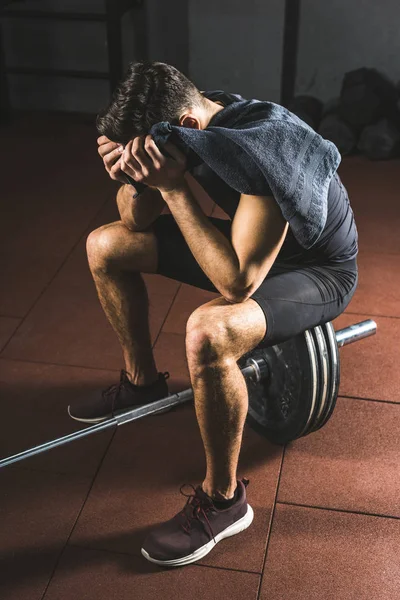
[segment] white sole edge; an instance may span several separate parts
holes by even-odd
[[[163,561],[152,558],[142,547],[141,550],[142,555],[150,562],[163,566],[179,567],[187,565],[199,560],[208,554],[215,546],[219,542],[224,539],[235,535],[248,528],[252,522],[254,517],[254,511],[248,503],[248,508],[246,514],[241,519],[234,523],[215,537],[215,543],[213,538],[206,544],[198,549],[190,555],[178,559]]]

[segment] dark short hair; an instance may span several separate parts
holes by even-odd
[[[205,100],[198,88],[186,76],[173,66],[165,63],[154,61],[141,61],[130,64],[125,77],[114,92],[108,106],[99,113],[96,120],[97,129],[100,135],[104,135],[113,141],[124,144],[135,137],[148,134],[153,124],[163,121],[167,121],[174,125],[178,124],[179,118],[184,110],[198,106],[204,105]]]

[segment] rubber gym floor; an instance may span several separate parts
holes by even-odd
[[[374,163],[359,157],[345,158],[339,170],[350,195],[360,235],[359,288],[345,313],[334,324],[336,329],[371,317],[378,323],[378,335],[341,349],[342,379],[336,411],[325,428],[282,448],[271,444],[249,428],[245,429],[238,475],[249,477],[248,497],[256,516],[250,529],[221,543],[199,563],[179,569],[165,570],[147,562],[140,553],[141,542],[154,524],[171,518],[185,503],[178,489],[183,482],[201,483],[205,467],[201,441],[192,405],[105,432],[1,470],[0,475],[0,597],[4,600],[103,600],[194,599],[327,600],[395,600],[400,588],[400,474],[400,371],[398,367],[400,330],[400,218],[399,185],[400,161]],[[80,429],[65,410],[76,393],[116,382],[123,364],[119,344],[101,309],[87,264],[84,241],[92,229],[118,218],[115,202],[116,187],[107,177],[97,153],[95,128],[88,119],[70,115],[32,115],[26,112],[2,128],[1,260],[0,331],[0,457]],[[193,310],[216,295],[155,275],[144,275],[150,298],[150,326],[158,371],[169,371],[171,392],[190,387],[184,351],[185,322]],[[207,214],[228,218],[205,196],[201,206]]]

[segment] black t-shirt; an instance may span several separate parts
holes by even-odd
[[[320,262],[341,263],[352,259],[358,254],[358,236],[353,214],[346,190],[336,172],[331,181],[328,194],[328,208],[326,224],[317,242],[309,249],[304,249],[297,241],[289,227],[287,235],[277,258],[277,262],[303,263],[301,264]],[[202,164],[192,169],[191,173],[215,202],[219,206],[233,219],[240,199],[240,194],[226,183],[206,164]],[[201,92],[211,100],[220,102],[225,106],[231,103],[246,100],[241,95],[224,92],[220,90]]]

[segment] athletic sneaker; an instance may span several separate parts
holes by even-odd
[[[228,508],[220,510],[216,508],[212,499],[203,491],[201,485],[196,488],[189,484],[195,494],[185,494],[180,486],[180,492],[188,498],[183,510],[170,520],[155,527],[145,539],[141,552],[146,559],[156,564],[169,567],[184,566],[199,560],[208,554],[218,542],[225,538],[235,535],[251,525],[253,518],[253,510],[247,502],[246,490],[249,480],[244,478],[237,481],[236,501]]]
[[[138,386],[132,383],[129,378],[126,371],[122,369],[120,375],[120,380],[118,384],[113,384],[103,391],[98,390],[76,399],[76,401],[68,407],[68,413],[74,419],[82,422],[93,423],[97,423],[142,405],[148,404],[165,397],[169,395],[166,381],[169,377],[169,372],[162,373],[158,372],[158,380],[152,384],[145,386]],[[154,414],[160,414],[169,411],[171,408],[167,408]]]

